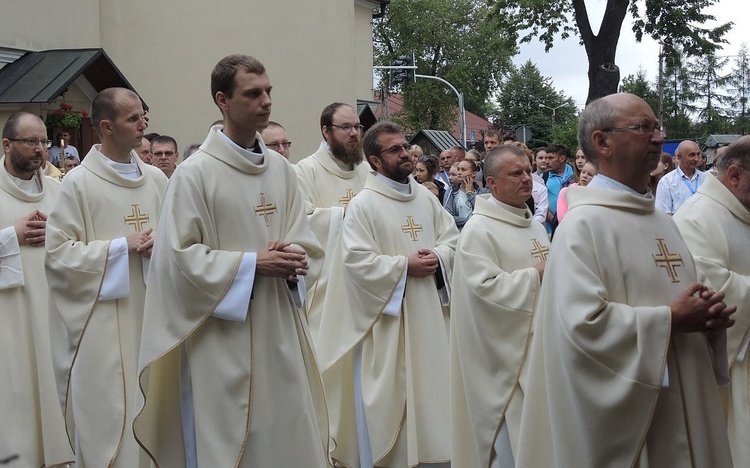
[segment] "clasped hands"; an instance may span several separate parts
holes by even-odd
[[[152,235],[153,229],[150,228],[146,230],[132,234],[126,238],[129,253],[136,253],[145,258],[151,258],[154,242],[154,236]]]
[[[678,332],[715,332],[732,326],[735,322],[730,316],[736,312],[736,306],[727,306],[723,301],[725,293],[714,291],[699,283],[693,283],[688,288],[678,295],[670,305],[672,317],[672,330]]]
[[[45,232],[46,228],[47,215],[41,211],[35,210],[15,223],[14,227],[19,245],[28,245],[34,247],[39,247],[44,246],[46,238]]]
[[[305,276],[309,268],[305,251],[292,245],[290,242],[273,241],[268,244],[268,249],[261,251],[257,254],[256,269],[257,274],[269,277],[279,277],[291,282],[298,282],[298,275]]]

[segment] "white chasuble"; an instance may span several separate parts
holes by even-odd
[[[548,257],[550,245],[544,226],[535,221],[529,208],[521,209],[502,204],[489,195],[477,196],[474,214],[464,227],[457,249],[452,286],[451,313],[451,352],[450,365],[452,462],[455,467],[489,467],[494,443],[502,424],[507,425],[512,447],[517,441],[525,387],[520,377],[531,335],[532,312],[541,286],[539,274],[534,266]],[[513,458],[512,453],[502,454]]]
[[[692,258],[671,217],[654,209],[653,197],[588,186],[568,189],[569,212],[557,232],[546,268],[535,317],[526,376],[527,380],[516,467],[568,466],[573,467],[729,467],[731,462],[715,377],[726,372],[726,365],[713,368],[710,347],[713,341],[702,333],[672,333],[669,303],[699,277]],[[663,385],[665,367],[668,371],[668,385]]]
[[[67,174],[61,186],[59,199],[48,218],[46,272],[50,288],[50,314],[61,317],[64,327],[51,329],[51,336],[57,381],[61,402],[66,412],[69,436],[76,446],[76,460],[78,467],[130,467],[147,466],[148,459],[135,442],[131,428],[136,389],[136,375],[145,291],[143,260],[137,253],[128,254],[128,263],[130,292],[127,298],[100,300],[101,287],[108,265],[108,252],[112,240],[156,227],[167,179],[158,169],[144,164],[135,156],[141,175],[135,179],[125,178],[113,169],[95,144],[79,168]]]
[[[45,248],[18,244],[13,224],[36,210],[48,215],[58,195],[59,181],[44,177],[40,169],[33,176],[42,189],[39,193],[30,194],[18,187],[5,168],[5,157],[0,157],[0,230],[12,237],[4,246],[0,246],[0,295],[0,373],[4,382],[0,385],[0,458],[19,456],[11,465],[35,467],[59,466],[73,461],[73,455],[65,429],[65,424],[56,389],[49,338],[50,326],[59,326],[59,321],[48,315],[48,287],[44,272]]]
[[[707,174],[706,180],[695,195],[683,204],[674,216],[676,222],[698,266],[706,275],[712,286],[726,294],[724,301],[729,305],[737,305],[737,311],[733,316],[736,323],[727,330],[728,340],[728,361],[730,368],[731,384],[720,388],[724,401],[733,460],[736,467],[750,466],[750,361],[747,354],[748,341],[750,341],[750,247],[750,211],[714,176]]]
[[[139,393],[134,428],[137,439],[159,467],[184,467],[193,462],[200,467],[327,467],[328,425],[322,384],[303,310],[294,307],[285,279],[255,275],[250,301],[244,305],[246,321],[226,320],[213,315],[237,277],[244,254],[263,252],[272,241],[291,242],[305,250],[311,260],[322,259],[322,250],[310,230],[294,169],[282,156],[265,149],[263,161],[255,165],[226,140],[214,126],[199,151],[178,167],[169,183],[159,230],[168,234],[156,238],[149,277],[139,369],[139,379],[143,393]]]
[[[317,152],[302,160],[295,167],[300,187],[305,197],[306,210],[311,228],[324,250],[326,255],[320,276],[316,282],[307,282],[308,290],[308,300],[306,306],[309,326],[314,339],[316,338],[327,288],[331,257],[336,244],[346,209],[350,201],[362,188],[370,171],[369,164],[363,161],[349,171],[341,169],[323,141]]]
[[[330,279],[317,342],[335,445],[332,457],[347,466],[360,466],[358,435],[366,434],[374,465],[400,467],[450,462],[448,395],[448,307],[442,307],[434,275],[422,278],[409,276],[396,315],[384,314],[407,268],[407,256],[421,249],[432,249],[439,257],[449,281],[458,233],[452,218],[442,207],[433,194],[410,178],[410,194],[402,194],[370,173],[363,190],[350,202],[337,246],[333,254]],[[366,430],[357,427],[355,404],[361,404],[366,422]],[[354,369],[359,370],[360,395],[354,395]]]

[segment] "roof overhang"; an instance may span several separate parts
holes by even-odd
[[[72,83],[82,77],[89,83],[95,92],[111,87],[122,87],[136,91],[133,87],[102,49],[65,49],[63,50],[51,50],[26,53],[16,60],[0,69],[0,104],[51,103],[65,92]]]

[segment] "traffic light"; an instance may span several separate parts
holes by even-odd
[[[413,55],[403,55],[392,61],[391,66],[396,67],[411,67],[409,68],[395,68],[390,70],[390,82],[391,86],[402,83],[410,83],[415,81],[415,69],[413,68],[414,64],[414,59]]]

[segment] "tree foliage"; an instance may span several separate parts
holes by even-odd
[[[565,127],[571,121],[575,122],[577,111],[574,101],[553,87],[550,79],[542,76],[537,66],[529,60],[520,67],[513,69],[502,82],[500,91],[497,98],[498,112],[495,118],[495,124],[498,128],[511,129],[519,125],[525,125],[531,130],[532,138],[527,144],[531,147],[546,145],[553,142],[561,142],[560,135],[556,135],[554,131]]]
[[[646,0],[642,2],[631,0],[606,0],[605,12],[598,34],[594,34],[586,5],[584,0],[491,0],[498,18],[503,18],[506,28],[527,32],[520,40],[525,43],[537,36],[544,44],[547,51],[552,47],[557,35],[564,39],[577,34],[585,48],[589,63],[588,69],[589,85],[588,101],[616,92],[620,78],[619,69],[615,63],[616,51],[623,22],[629,13],[633,18],[633,32],[637,41],[641,41],[645,34],[665,45],[670,55],[675,55],[679,49],[688,56],[700,56],[716,52],[724,41],[723,37],[733,24],[727,23],[712,28],[701,26],[716,19],[711,15],[704,13],[705,8],[715,4],[717,0]]]
[[[748,100],[750,96],[750,69],[747,48],[743,43],[731,69],[727,70],[730,61],[728,57],[718,56],[714,53],[705,56],[688,58],[677,57],[667,58],[663,81],[664,90],[662,123],[669,139],[704,138],[712,134],[736,133],[741,134],[748,134],[749,115]],[[657,87],[649,81],[642,70],[635,75],[625,77],[619,91],[635,94],[645,99],[656,112],[658,108],[659,96]]]
[[[463,94],[466,109],[483,116],[489,113],[488,99],[496,89],[499,78],[511,65],[510,58],[516,51],[516,36],[514,31],[501,31],[498,17],[491,15],[485,1],[475,0],[399,0],[391,3],[384,18],[374,21],[375,64],[389,65],[397,56],[415,54],[417,73],[422,75],[437,76],[449,82]],[[455,94],[445,85],[430,79],[417,79],[416,83],[400,86],[404,101],[404,108],[399,120],[406,126],[416,131],[423,128],[449,130],[456,120],[457,112],[457,100]]]

